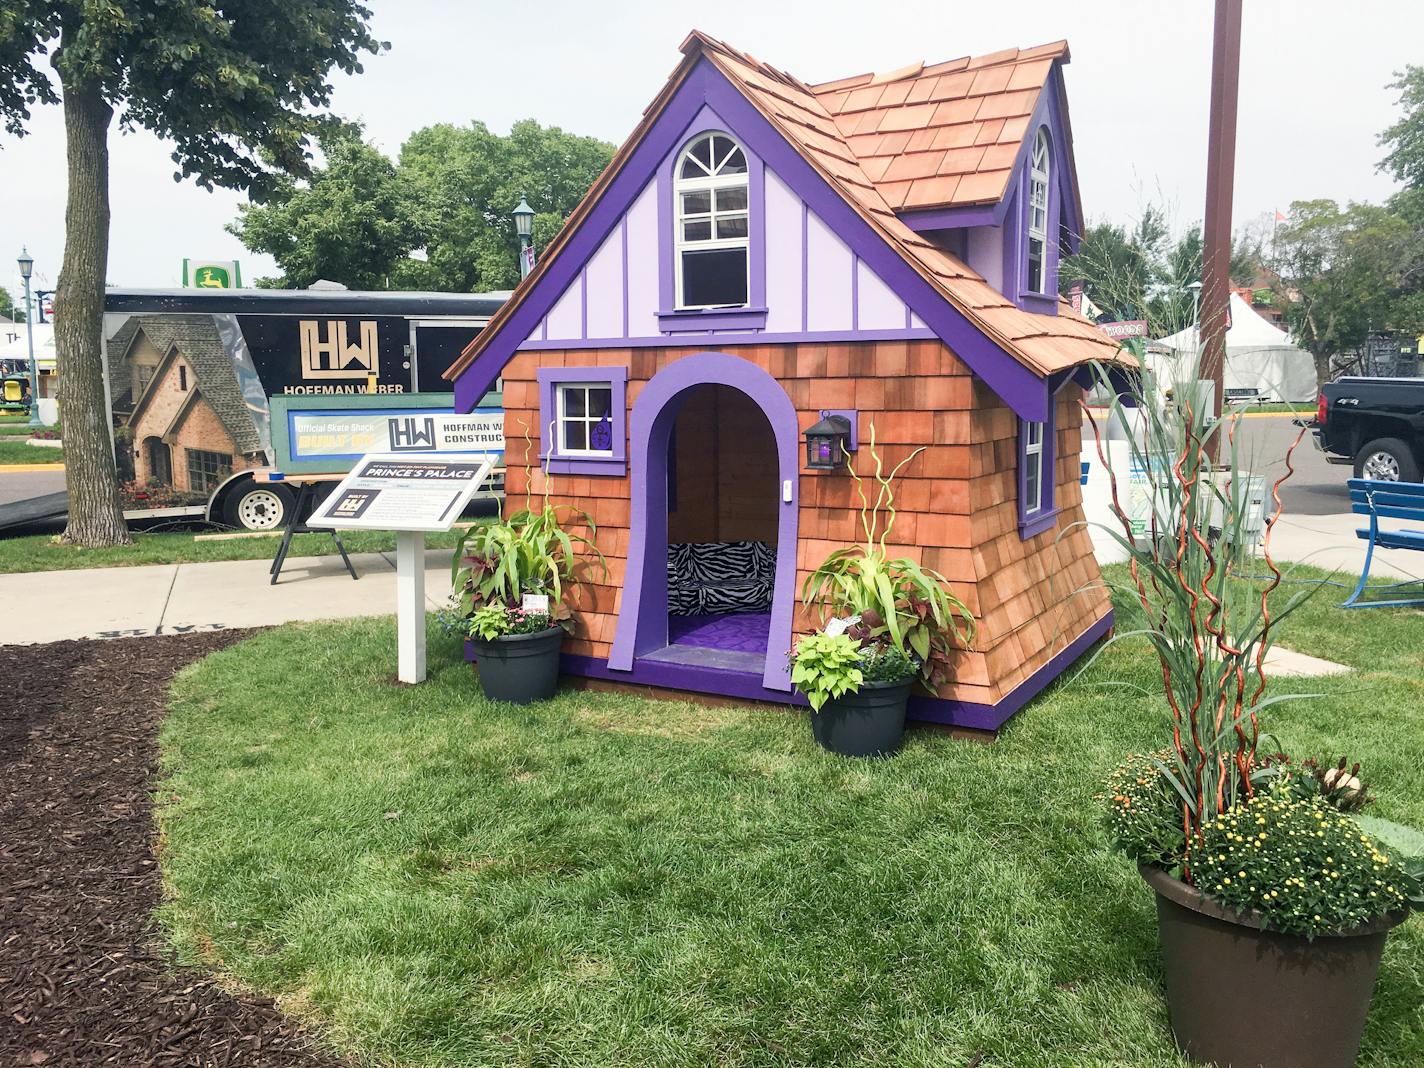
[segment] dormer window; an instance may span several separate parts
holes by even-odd
[[[679,310],[738,307],[748,304],[749,276],[749,181],[747,160],[743,149],[725,133],[708,133],[694,140],[682,154],[675,171],[675,225],[674,244],[677,302]]]
[[[1044,293],[1047,279],[1046,256],[1046,242],[1049,225],[1050,154],[1047,130],[1040,129],[1033,143],[1030,162],[1027,232],[1028,236],[1026,289],[1033,293]]]

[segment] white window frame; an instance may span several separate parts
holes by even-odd
[[[1023,486],[1024,498],[1023,517],[1027,519],[1038,515],[1043,509],[1043,478],[1044,442],[1046,423],[1024,420],[1023,474]]]
[[[612,425],[613,421],[612,403],[616,400],[612,381],[571,381],[554,385],[556,455],[563,457],[611,458],[614,454],[613,443],[608,449],[598,450],[589,448],[577,449],[568,447],[566,433],[568,423],[575,421],[585,424],[585,442],[591,441],[591,429],[604,418],[589,414],[588,391],[598,389],[609,391],[610,409],[607,417]],[[584,415],[568,415],[566,408],[566,394],[574,389],[584,393]]]
[[[750,167],[745,148],[731,136],[721,131],[710,131],[693,140],[679,157],[674,170],[673,196],[674,200],[674,284],[678,310],[692,310],[747,307],[750,296],[750,193]],[[745,300],[734,304],[691,304],[684,301],[683,260],[685,251],[703,252],[738,248],[744,250]],[[683,165],[690,157],[699,168],[705,166],[691,154],[697,146],[715,137],[727,141],[732,146],[719,160],[713,155],[711,173],[693,178],[682,178]],[[746,191],[747,208],[718,211],[716,201],[719,190],[735,189],[739,187]],[[732,238],[717,238],[717,222],[720,218],[745,218],[747,232],[745,236]],[[708,212],[684,213],[684,193],[707,191],[709,200]],[[685,222],[703,222],[709,223],[709,239],[685,239]],[[719,173],[732,154],[741,151],[744,167],[741,172],[726,174]]]
[[[1047,243],[1050,216],[1051,174],[1051,155],[1047,130],[1040,128],[1036,134],[1031,153],[1027,211],[1027,257],[1025,265],[1025,291],[1035,293],[1047,293],[1048,276]],[[1031,276],[1035,257],[1035,245],[1037,245],[1038,278],[1036,286]]]

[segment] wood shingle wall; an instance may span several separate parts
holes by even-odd
[[[981,623],[974,649],[959,653],[954,679],[939,696],[994,705],[1108,611],[1086,527],[1069,525],[1081,521],[1079,389],[1070,385],[1057,398],[1056,503],[1061,510],[1055,527],[1031,539],[1021,540],[1017,525],[1017,422],[1014,414],[938,340],[786,345],[731,344],[721,336],[717,348],[758,365],[781,382],[794,403],[802,433],[827,409],[858,409],[860,445],[854,468],[865,479],[872,478],[871,427],[886,472],[922,445],[927,448],[904,468],[896,482],[896,519],[888,548],[941,572]],[[645,382],[676,359],[702,348],[524,352],[514,356],[503,372],[508,506],[522,507],[524,491],[543,493],[546,475],[538,469],[538,367],[627,366],[629,412]],[[573,599],[579,625],[565,652],[604,659],[609,655],[621,598],[629,539],[630,478],[557,475],[552,476],[553,499],[588,511],[597,525],[595,540],[608,562],[608,573],[578,587]],[[806,574],[832,551],[862,538],[857,485],[847,474],[805,471],[799,477],[798,593]],[[818,621],[798,606],[797,630],[813,629]],[[875,485],[863,483],[873,500]]]

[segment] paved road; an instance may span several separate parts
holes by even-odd
[[[0,472],[0,505],[29,498],[59,492],[65,489],[65,475],[63,471],[40,471],[36,472]]]
[[[1347,480],[1352,474],[1351,467],[1327,463],[1324,454],[1316,447],[1312,434],[1307,430],[1292,454],[1293,473],[1280,489],[1284,515],[1328,515],[1350,512]],[[1244,467],[1265,476],[1271,484],[1286,472],[1285,457],[1300,431],[1289,415],[1242,418],[1238,435],[1238,449]],[[1085,426],[1085,442],[1090,440],[1086,435],[1092,432]]]

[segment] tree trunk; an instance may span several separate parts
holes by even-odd
[[[101,343],[109,229],[107,132],[113,113],[96,82],[62,78],[67,147],[67,192],[65,249],[55,300],[55,341],[68,499],[68,521],[62,540],[89,548],[131,543],[122,512],[104,377]]]
[[[1313,353],[1313,357],[1318,385],[1322,387],[1331,380],[1331,356],[1327,354]]]

